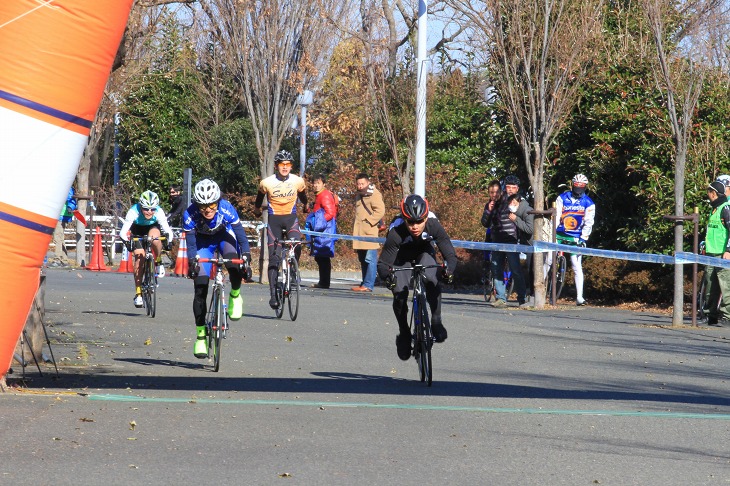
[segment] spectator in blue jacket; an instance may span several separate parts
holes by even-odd
[[[338,198],[326,188],[326,176],[321,173],[314,177],[313,185],[316,197],[312,210],[307,218],[305,225],[306,229],[313,231],[333,234],[337,233],[336,220],[338,209]],[[310,287],[329,289],[331,281],[331,259],[334,255],[334,238],[323,236],[308,237],[307,238],[311,243],[311,251],[318,265],[319,273],[319,281]]]
[[[67,199],[63,207],[60,215],[58,219],[58,223],[53,235],[53,240],[55,247],[54,252],[57,258],[64,258],[68,256],[68,251],[64,243],[65,238],[64,234],[66,225],[73,220],[73,213],[77,208],[77,201],[75,197],[75,191],[73,187],[70,187]]]

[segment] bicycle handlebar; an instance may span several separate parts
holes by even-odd
[[[129,239],[130,242],[135,242],[140,241],[138,242],[147,241],[156,241],[154,240],[164,241],[168,238],[164,236],[156,237],[142,236],[144,237],[134,237]]]
[[[240,264],[244,264],[247,260],[243,258],[228,259],[220,257],[216,258],[201,258],[196,255],[195,261],[199,263],[213,263],[217,265],[222,265],[226,263]]]
[[[411,267],[390,267],[390,272],[410,270],[411,271],[418,269],[442,268],[446,268],[448,266],[444,263],[445,264],[437,264],[427,265],[415,264]]]
[[[291,239],[283,240],[276,239],[275,242],[276,243],[283,245],[287,245],[294,246],[299,245],[304,243],[304,240]]]

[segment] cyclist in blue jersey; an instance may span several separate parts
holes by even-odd
[[[571,190],[566,191],[557,198],[556,205],[556,218],[559,223],[556,232],[557,243],[574,245],[585,247],[592,230],[595,219],[595,205],[593,201],[586,193],[588,178],[582,174],[576,174],[571,181]],[[584,278],[582,268],[582,255],[570,254],[571,265],[574,273],[576,289],[576,302],[579,307],[585,305],[583,293]]]
[[[203,359],[208,357],[207,351],[205,319],[207,308],[208,285],[212,263],[197,264],[195,260],[196,256],[203,258],[214,258],[216,251],[225,259],[234,259],[244,257],[249,263],[251,259],[248,239],[236,209],[228,200],[222,199],[220,189],[216,182],[209,179],[203,179],[195,185],[193,197],[194,202],[183,213],[183,231],[185,231],[189,266],[188,275],[194,282],[193,310],[196,328],[196,339],[194,347],[194,356]],[[244,271],[238,264],[226,264],[231,284],[228,307],[229,317],[233,320],[241,319],[243,310],[243,300],[240,294],[241,284],[244,277]]]
[[[120,236],[128,251],[133,253],[133,259],[135,290],[134,305],[138,308],[143,307],[143,300],[141,294],[141,284],[144,272],[144,267],[141,263],[145,257],[145,251],[141,242],[137,241],[131,244],[131,239],[144,237],[159,238],[162,232],[167,239],[163,242],[156,240],[152,241],[151,247],[155,258],[159,276],[164,276],[164,268],[161,264],[161,254],[163,243],[167,250],[173,235],[164,210],[159,205],[159,197],[154,191],[146,190],[140,197],[139,201],[128,210],[120,232]]]

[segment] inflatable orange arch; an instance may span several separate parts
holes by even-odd
[[[134,0],[5,0],[0,3],[0,175],[0,261],[5,269],[0,284],[0,308],[4,310],[0,328],[0,378],[6,374],[10,366],[15,346],[21,333],[39,282],[40,269],[68,191],[75,176]]]

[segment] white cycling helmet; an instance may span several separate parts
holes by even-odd
[[[144,209],[154,209],[158,207],[160,201],[158,196],[154,191],[147,190],[142,193],[139,200],[139,205]]]
[[[716,180],[719,182],[723,183],[723,185],[727,187],[730,186],[730,175],[719,175]]]
[[[584,187],[588,185],[588,178],[583,174],[579,174],[581,173],[575,175],[572,179],[572,185],[576,185],[580,187],[582,186]]]
[[[221,197],[220,189],[216,182],[209,179],[203,179],[196,184],[194,190],[194,201],[199,204],[211,204],[219,201]]]

